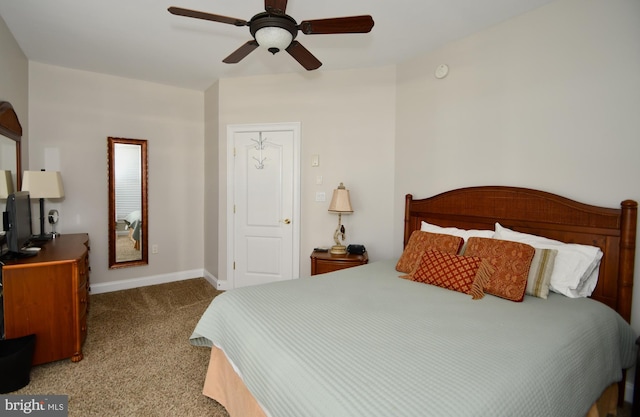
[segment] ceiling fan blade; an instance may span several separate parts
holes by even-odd
[[[187,9],[172,6],[168,8],[168,11],[173,14],[188,17],[230,24],[237,26],[244,26],[248,25],[248,22],[244,20],[231,17],[224,16],[213,14]]]
[[[301,21],[299,28],[304,34],[328,34],[351,33],[366,33],[370,32],[374,25],[374,21],[370,15],[363,15],[361,16],[357,16],[334,18]]]
[[[289,46],[286,51],[307,70],[314,70],[320,67],[322,64],[319,60],[297,41],[294,40]]]
[[[223,60],[224,63],[232,64],[240,61],[259,46],[255,39],[247,42]]]
[[[276,14],[280,14],[284,15],[285,13],[287,4],[287,0],[265,0],[265,10],[269,13]]]

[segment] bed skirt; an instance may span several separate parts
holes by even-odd
[[[204,395],[213,399],[225,407],[230,417],[266,417],[266,415],[258,403],[246,387],[243,382],[227,359],[223,351],[214,346],[211,349],[211,355],[203,391]]]
[[[215,400],[225,407],[230,417],[268,417],[262,408],[246,387],[243,382],[227,359],[223,351],[213,346],[203,390],[204,395]],[[585,417],[604,417],[617,415],[618,384],[614,383],[607,388],[598,400],[590,409]]]

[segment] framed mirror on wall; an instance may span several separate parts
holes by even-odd
[[[109,269],[144,265],[148,265],[148,226],[147,183],[148,179],[147,166],[147,140],[108,137],[109,215]]]
[[[9,186],[1,188],[9,193],[21,189],[21,148],[22,128],[17,116],[11,104],[5,101],[0,101],[0,171],[5,171],[0,174],[8,174],[6,178],[11,178],[10,182],[6,181]],[[0,180],[5,180],[5,176],[1,176]]]

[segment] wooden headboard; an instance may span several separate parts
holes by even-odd
[[[637,216],[637,201],[624,200],[618,209],[600,207],[580,203],[551,193],[523,188],[498,186],[464,188],[446,192],[426,199],[414,200],[411,194],[406,195],[404,235],[405,246],[412,232],[420,229],[422,221],[445,227],[456,227],[466,229],[493,229],[496,221],[510,229],[571,243],[585,244],[600,247],[604,254],[601,262],[598,284],[591,297],[612,307],[629,323],[631,315]]]

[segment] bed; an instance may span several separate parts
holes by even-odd
[[[125,226],[129,231],[129,238],[132,242],[135,250],[140,250],[141,227],[142,223],[141,212],[137,210],[130,213],[123,219]]]
[[[489,294],[475,301],[468,294],[399,277],[415,276],[416,267],[409,275],[397,271],[399,259],[390,259],[323,275],[229,291],[216,297],[199,321],[189,341],[194,345],[212,347],[203,393],[224,405],[232,417],[377,416],[534,416],[559,417],[606,416],[624,396],[624,371],[635,362],[635,336],[628,323],[630,319],[636,237],[637,203],[626,199],[617,209],[587,205],[545,192],[522,188],[493,186],[464,188],[417,200],[406,195],[404,230],[405,256],[415,233],[425,226],[495,231],[500,226],[506,230],[597,248],[602,252],[594,273],[598,281],[589,298],[573,298],[550,291],[545,298],[527,295],[516,302]],[[473,251],[478,242],[493,244],[478,237],[465,242]]]

